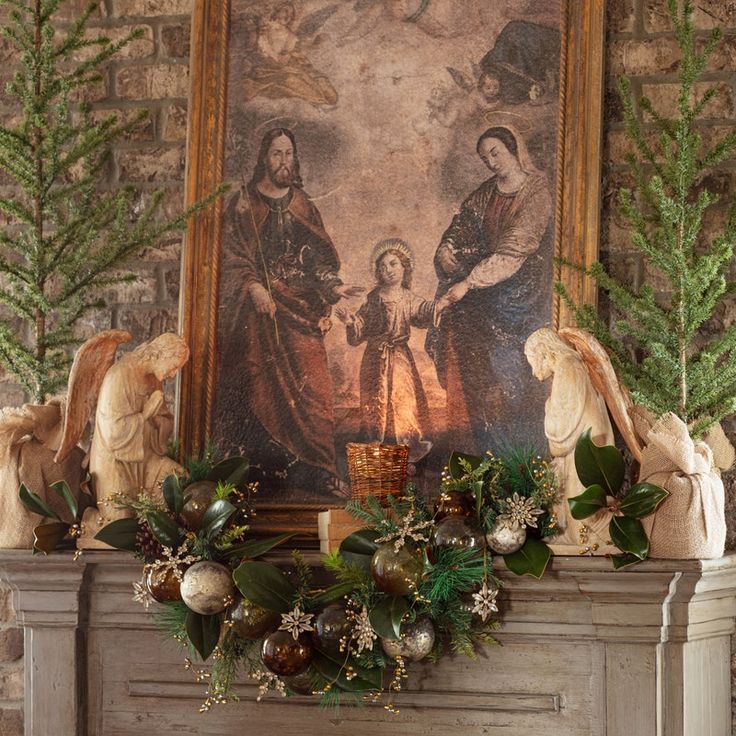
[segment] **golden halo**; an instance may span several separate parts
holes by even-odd
[[[532,130],[532,125],[528,118],[519,114],[509,111],[493,110],[485,113],[484,118],[489,126],[511,126],[517,133],[524,134]]]
[[[255,133],[269,124],[271,128],[279,127],[289,128],[293,133],[299,125],[294,118],[283,116],[276,116],[278,117],[273,117],[259,124],[253,131]],[[275,125],[274,123],[282,119],[288,123],[285,125]],[[291,125],[292,120],[295,124]]]
[[[387,238],[378,242],[373,248],[369,268],[371,274],[375,273],[375,265],[379,258],[385,253],[390,250],[396,250],[402,253],[409,259],[412,270],[414,266],[414,258],[411,248],[406,241],[400,238]]]

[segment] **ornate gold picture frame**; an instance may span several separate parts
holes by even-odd
[[[179,429],[184,448],[191,452],[219,433],[215,415],[222,378],[223,336],[217,337],[229,302],[243,298],[224,285],[223,266],[230,242],[237,238],[232,219],[257,212],[246,180],[255,165],[260,142],[269,127],[293,129],[307,173],[305,187],[325,221],[324,226],[306,225],[326,243],[333,236],[350,282],[362,280],[370,290],[377,245],[397,243],[419,262],[418,289],[430,300],[431,252],[419,242],[426,236],[438,240],[443,230],[419,233],[398,216],[377,214],[349,247],[350,223],[363,205],[339,188],[359,177],[374,189],[375,205],[383,198],[390,213],[392,182],[402,178],[401,166],[382,171],[387,187],[378,193],[365,144],[352,143],[345,116],[363,116],[354,126],[371,125],[364,110],[377,114],[388,135],[399,139],[397,160],[401,162],[401,141],[416,151],[417,142],[444,142],[451,156],[460,139],[468,166],[476,166],[466,184],[439,162],[426,176],[443,169],[440,203],[456,210],[480,179],[482,166],[476,159],[476,139],[485,127],[510,126],[501,119],[524,121],[529,143],[535,128],[557,129],[551,140],[538,136],[535,165],[547,176],[550,207],[548,234],[551,253],[584,265],[597,258],[601,153],[604,8],[602,0],[581,3],[571,0],[528,4],[530,17],[490,18],[495,27],[482,47],[483,29],[473,14],[474,0],[461,4],[445,0],[356,0],[339,4],[325,0],[254,2],[250,0],[196,0],[193,19],[187,201],[192,203],[228,179],[232,192],[191,224],[184,251],[180,314],[181,328],[192,352],[179,386]],[[315,533],[317,509],[344,504],[338,497],[282,493],[271,499],[265,482],[259,504],[259,524],[264,531],[285,530]],[[552,282],[560,279],[578,302],[595,300],[595,286],[577,272],[555,266],[549,285],[549,322],[556,327],[568,324],[568,314],[553,293]],[[357,372],[356,354],[344,345],[344,333],[328,307],[325,325],[348,364],[342,373]],[[534,49],[550,37],[559,45],[559,71],[552,62],[545,71],[534,68]],[[412,97],[394,91],[401,83],[423,102],[410,117],[396,109],[396,100]],[[357,109],[351,84],[366,85],[365,97],[383,85],[387,93]],[[349,320],[362,300],[346,298],[343,316]],[[560,24],[536,17],[547,4]],[[541,40],[523,38],[528,29],[541,32]],[[517,60],[519,45],[526,47],[527,59]],[[459,48],[468,56],[466,67],[459,60]],[[468,18],[459,17],[458,6],[468,11]],[[429,199],[427,209],[438,210],[437,203]],[[357,169],[349,170],[346,161],[357,162]],[[395,72],[385,73],[392,58]],[[376,145],[379,159],[382,136]]]

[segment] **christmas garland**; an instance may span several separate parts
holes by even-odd
[[[163,482],[163,503],[146,496],[120,502],[134,517],[111,522],[96,537],[114,547],[133,551],[144,563],[142,579],[134,584],[134,599],[146,606],[158,601],[157,624],[187,651],[185,664],[208,689],[201,711],[234,699],[235,678],[245,675],[259,686],[258,701],[268,692],[318,695],[323,705],[381,700],[389,711],[396,711],[395,696],[404,685],[410,663],[425,658],[437,662],[449,651],[475,658],[478,648],[495,642],[492,632],[499,626],[497,598],[500,584],[493,572],[493,552],[503,553],[509,570],[541,576],[551,555],[544,540],[558,532],[553,506],[558,494],[552,465],[530,452],[514,451],[503,457],[453,454],[442,476],[440,494],[431,510],[411,484],[401,497],[348,502],[347,508],[365,527],[346,538],[338,551],[324,557],[322,567],[312,568],[296,550],[289,569],[257,559],[288,539],[289,534],[269,539],[246,540],[255,485],[245,483],[247,464],[241,457],[200,469],[186,478],[170,476]],[[210,666],[194,665],[197,655]]]

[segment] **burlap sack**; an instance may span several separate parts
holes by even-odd
[[[676,415],[669,413],[657,420],[646,433],[639,481],[658,485],[669,491],[670,496],[663,501],[655,513],[642,520],[650,540],[650,556],[657,558],[682,559],[708,559],[719,558],[724,554],[726,533],[724,487],[710,447],[705,442],[693,442],[686,426]]]

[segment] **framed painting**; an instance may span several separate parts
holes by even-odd
[[[604,2],[477,0],[195,0],[187,196],[191,202],[227,180],[230,192],[189,228],[184,255],[180,323],[193,355],[180,383],[179,425],[184,446],[192,451],[210,437],[225,451],[245,453],[260,484],[260,527],[314,532],[316,510],[343,505],[347,491],[345,444],[353,440],[408,443],[414,479],[433,493],[449,450],[474,452],[520,445],[544,445],[543,416],[547,387],[534,378],[523,351],[526,337],[541,326],[563,326],[568,319],[552,288],[560,278],[576,300],[593,300],[594,286],[578,274],[556,266],[555,254],[585,265],[596,257],[598,241]]]

